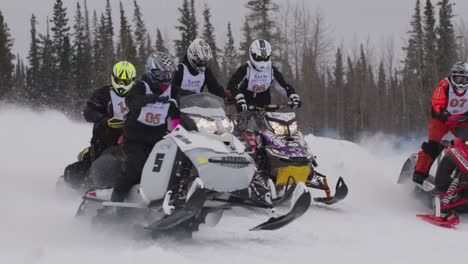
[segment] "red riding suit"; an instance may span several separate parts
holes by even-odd
[[[443,123],[449,115],[458,114],[463,114],[468,112],[468,93],[466,92],[460,94],[453,88],[449,80],[446,78],[439,82],[439,83],[435,89],[432,98],[432,112],[429,124],[429,129],[428,142],[424,142],[422,145],[422,150],[418,152],[418,157],[415,170],[419,173],[427,175],[433,161],[439,154],[441,150],[440,143],[441,139],[451,130]]]

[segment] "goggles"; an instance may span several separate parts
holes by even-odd
[[[452,79],[454,83],[459,84],[465,85],[468,84],[468,76],[462,75],[455,75],[457,74],[453,75]]]
[[[131,84],[134,80],[135,79],[122,79],[116,76],[113,76],[114,82],[119,85],[123,85],[127,86]]]
[[[158,80],[162,81],[167,80],[171,80],[173,76],[173,72],[169,71],[162,70],[158,69],[152,69],[151,72],[152,77],[156,78]]]
[[[253,54],[252,52],[251,56],[252,54],[252,57],[254,60],[259,62],[262,61],[268,62],[269,61],[271,56],[264,56],[260,54]]]

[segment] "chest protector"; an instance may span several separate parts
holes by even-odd
[[[247,90],[251,92],[257,93],[261,93],[267,91],[271,85],[273,81],[273,76],[271,63],[263,72],[256,71],[252,65],[251,64],[249,60],[247,63],[248,64],[247,73],[248,79],[248,83]]]
[[[192,91],[196,93],[201,93],[205,80],[205,75],[204,73],[200,73],[197,75],[192,75],[189,71],[186,65],[182,64],[184,70],[182,83],[181,84],[181,89],[186,90]]]
[[[447,80],[449,84],[448,91],[448,102],[447,111],[451,113],[452,114],[462,114],[468,112],[468,94],[466,91],[464,94],[460,95],[457,94],[451,85],[450,81]]]
[[[111,88],[110,92],[111,100],[113,111],[113,116],[115,117],[123,120],[125,116],[128,112],[129,111],[128,108],[125,103],[125,97],[122,97],[118,96]]]
[[[139,116],[137,120],[142,123],[149,126],[156,126],[165,125],[167,117],[170,106],[170,103],[165,103],[157,102],[152,104],[148,104],[142,108]],[[171,91],[171,87],[170,87],[160,95],[163,97],[165,96],[170,97]],[[144,82],[146,89],[146,94],[153,94],[149,86],[146,82]]]

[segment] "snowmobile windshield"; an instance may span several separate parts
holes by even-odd
[[[455,127],[455,135],[456,137],[462,139],[460,140],[467,141],[468,139],[468,127],[466,126],[459,126]]]
[[[195,94],[182,97],[180,101],[180,108],[181,112],[188,114],[214,118],[219,117],[223,118],[227,116],[224,111],[224,101],[220,98],[216,96],[206,93],[201,93],[199,94]]]

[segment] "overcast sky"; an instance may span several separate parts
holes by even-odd
[[[362,41],[370,39],[374,46],[379,46],[393,36],[398,50],[399,50],[409,28],[409,22],[413,12],[415,0],[289,0],[291,3],[302,2],[313,12],[319,8],[324,15],[326,20],[333,30],[336,42],[339,43],[344,42],[348,47],[357,40]],[[54,0],[0,0],[0,9],[8,22],[14,41],[14,53],[19,52],[22,57],[26,56],[29,48],[30,38],[30,19],[32,12],[36,15],[40,23],[37,30],[42,34],[45,30],[46,16],[51,16]],[[146,24],[154,39],[156,28],[159,27],[165,35],[172,39],[180,37],[173,27],[177,24],[179,13],[177,9],[181,4],[183,0],[137,0],[143,10]],[[244,5],[248,0],[196,0],[197,9],[201,12],[206,2],[212,9],[212,22],[215,26],[218,43],[226,35],[226,26],[228,21],[232,22],[236,42],[239,42],[241,35],[240,29],[246,11]],[[452,0],[455,5],[454,12],[457,16],[456,21],[460,20],[459,14],[468,13],[468,0]],[[100,13],[104,8],[106,0],[88,0],[88,6],[91,11],[95,9]],[[62,0],[69,11],[69,21],[73,21],[74,12],[77,0]],[[128,16],[133,16],[133,0],[122,0]],[[114,16],[114,23],[118,23],[118,0],[111,0]],[[285,5],[287,0],[276,0],[280,5]],[[202,22],[201,13],[198,21]],[[432,0],[433,4],[438,0]]]

